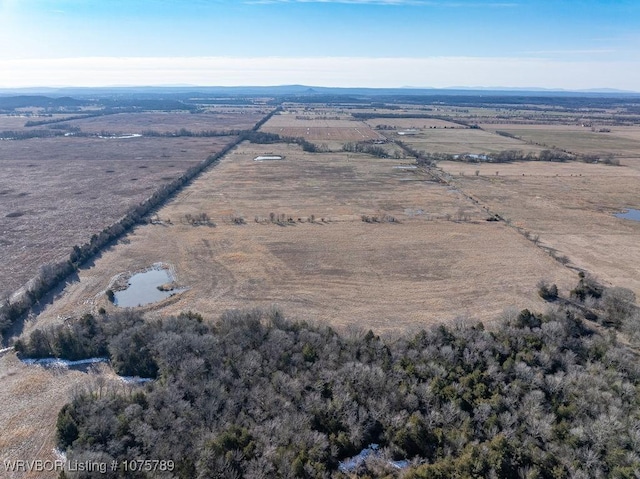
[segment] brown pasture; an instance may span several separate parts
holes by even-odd
[[[261,131],[277,134],[286,137],[300,137],[312,142],[335,142],[342,143],[385,139],[364,122],[351,119],[325,119],[317,115],[297,115],[286,111],[286,113],[273,116],[261,127]]]
[[[544,148],[560,148],[574,153],[589,154],[612,154],[620,156],[640,157],[640,127],[606,127],[611,132],[599,132],[600,127],[595,127],[597,131],[592,131],[590,127],[585,127],[578,125],[529,125],[495,124],[484,126],[492,131],[501,130],[518,137],[525,141],[533,142]]]
[[[97,392],[101,390],[97,384],[102,383],[102,393],[111,390],[126,392],[126,388],[137,387],[123,385],[109,368],[103,367],[92,368],[89,373],[65,369],[45,369],[41,366],[25,365],[12,352],[0,357],[0,404],[0,422],[2,429],[0,436],[0,474],[3,479],[54,479],[59,477],[60,470],[40,471],[36,469],[27,472],[6,470],[4,461],[55,461],[60,459],[55,452],[56,442],[56,432],[55,428],[58,412],[66,403],[70,402],[76,392],[86,389]]]
[[[346,153],[308,154],[293,145],[241,145],[225,157],[219,166],[206,172],[158,213],[160,218],[172,224],[140,226],[128,238],[128,242],[112,247],[95,261],[95,266],[80,271],[80,281],[68,286],[62,297],[40,315],[34,326],[56,323],[58,317],[72,315],[102,307],[112,308],[103,295],[111,278],[122,272],[141,270],[160,260],[174,266],[178,282],[189,290],[149,310],[162,315],[193,309],[213,318],[229,308],[280,307],[289,318],[325,322],[340,328],[355,326],[380,332],[410,330],[460,317],[491,322],[506,306],[542,310],[545,306],[536,293],[535,284],[542,276],[557,283],[564,292],[576,282],[575,275],[504,224],[485,221],[487,214],[455,189],[434,182],[424,171],[395,168],[411,166],[399,160],[381,159]],[[207,213],[218,226],[190,226],[184,220],[187,214]],[[397,222],[365,223],[360,215],[396,218]],[[265,153],[283,155],[283,160],[256,162],[254,158]],[[271,214],[286,217],[282,225],[270,221]],[[233,218],[245,218],[245,225],[234,224]]]
[[[79,127],[83,132],[100,134],[98,133],[105,132],[124,134],[139,134],[149,130],[161,133],[172,133],[183,128],[192,132],[244,130],[250,129],[263,117],[267,114],[267,110],[251,109],[253,110],[242,110],[238,113],[221,111],[194,114],[185,112],[157,113],[153,112],[137,113],[124,113],[94,117],[66,122],[65,125]]]
[[[465,126],[444,120],[425,118],[373,118],[364,122],[375,129],[381,126],[391,126],[398,130],[407,129],[420,129],[447,128],[468,128]]]
[[[287,127],[275,128],[267,126],[262,128],[262,131],[279,134],[284,137],[294,137],[303,138],[312,142],[334,141],[343,142],[352,142],[374,140],[382,140],[383,137],[368,127],[359,127],[355,126],[350,128],[312,127],[305,128],[301,127]]]
[[[628,160],[629,163],[636,163],[635,167],[598,165],[573,162],[565,163],[525,162],[509,164],[465,164],[454,162],[443,162],[438,165],[452,175],[454,184],[492,210],[510,220],[513,225],[539,236],[542,246],[555,250],[559,256],[568,256],[572,265],[589,271],[609,284],[631,288],[640,296],[640,245],[638,241],[640,222],[616,218],[612,215],[629,207],[640,209],[637,186],[640,176],[637,160]]]
[[[526,142],[501,136],[478,129],[431,129],[421,131],[411,135],[398,135],[398,132],[384,132],[390,139],[400,140],[418,151],[424,150],[429,153],[438,153],[461,154],[465,153],[478,154],[497,153],[504,150],[520,150],[524,152],[537,152],[541,150],[539,146],[527,144]]]
[[[50,125],[46,124],[28,127],[24,125],[28,122],[38,122],[43,121],[47,122],[60,120],[76,115],[67,113],[65,114],[35,115],[18,115],[0,114],[0,132],[5,131],[27,131],[48,129]]]
[[[0,131],[21,131],[25,129],[25,123],[30,120],[37,120],[48,119],[46,118],[19,116],[3,114],[0,117]]]
[[[90,237],[118,219],[132,206],[147,198],[161,185],[181,175],[185,170],[221,149],[235,137],[197,138],[153,138],[107,139],[66,137],[2,142],[0,153],[0,163],[3,173],[0,177],[0,291],[10,292],[15,290],[36,274],[40,265],[67,258],[73,245],[86,243]]]

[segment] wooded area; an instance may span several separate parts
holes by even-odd
[[[57,429],[60,443],[72,459],[101,461],[147,459],[173,460],[177,468],[163,477],[341,477],[338,464],[372,444],[380,444],[380,452],[361,462],[352,472],[365,477],[445,478],[456,477],[631,477],[640,465],[640,394],[635,386],[640,378],[636,349],[639,316],[627,289],[604,289],[588,277],[582,278],[570,297],[541,315],[526,311],[505,313],[498,327],[487,332],[482,324],[440,326],[412,335],[382,339],[371,332],[355,331],[342,336],[329,327],[286,321],[278,311],[229,312],[213,323],[194,313],[151,322],[130,311],[99,318],[87,316],[50,331],[35,331],[28,342],[18,342],[15,349],[24,355],[77,358],[108,354],[118,374],[156,378],[141,389],[80,391],[59,414]],[[161,477],[121,471],[107,477]],[[410,460],[408,468],[401,472],[390,460]],[[621,333],[630,346],[615,338]],[[598,318],[600,326],[584,318]]]

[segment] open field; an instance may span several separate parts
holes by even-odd
[[[196,138],[152,138],[107,139],[62,137],[58,138],[3,142],[0,163],[4,174],[0,178],[0,271],[1,291],[11,292],[23,284],[37,272],[40,265],[67,257],[73,245],[85,243],[93,233],[97,233],[120,217],[132,206],[147,198],[161,185],[179,176],[187,169],[220,150],[236,137]]]
[[[46,117],[32,117],[1,114],[0,117],[0,131],[20,131],[25,129],[27,127],[24,126],[27,121],[34,120],[40,120],[51,119]]]
[[[527,125],[495,124],[483,126],[492,131],[504,131],[526,141],[533,142],[548,148],[558,148],[575,153],[591,154],[612,154],[620,156],[633,156],[640,157],[640,127],[607,127],[611,132],[604,132],[594,131],[590,128],[577,125],[566,126],[542,125]]]
[[[127,387],[117,380],[110,368],[102,367],[90,373],[65,369],[45,369],[39,366],[26,365],[19,361],[14,353],[8,353],[0,357],[0,404],[0,422],[2,429],[0,436],[0,472],[3,479],[15,479],[40,478],[53,479],[59,477],[59,471],[39,472],[10,472],[5,470],[4,461],[29,460],[54,461],[60,459],[54,450],[56,446],[56,433],[55,426],[59,410],[72,399],[74,392],[83,389],[95,389],[96,384],[101,383],[103,391],[113,388],[123,389]],[[102,379],[98,380],[98,370]]]
[[[466,128],[465,126],[447,121],[427,118],[373,118],[364,122],[375,129],[381,127],[392,127],[399,130],[406,129],[420,129],[443,128]]]
[[[138,226],[123,240],[106,248],[34,318],[25,322],[24,334],[100,308],[115,311],[104,292],[118,274],[141,271],[160,261],[170,266],[183,293],[144,308],[150,318],[191,310],[213,319],[226,310],[279,307],[289,319],[327,323],[341,330],[372,328],[377,333],[405,332],[461,318],[490,324],[507,307],[543,312],[547,306],[537,294],[536,284],[541,278],[557,284],[563,296],[578,280],[574,267],[587,270],[607,284],[628,287],[640,295],[640,223],[613,217],[613,213],[628,207],[640,208],[637,185],[640,178],[640,133],[636,127],[611,127],[611,133],[596,133],[579,126],[519,125],[520,121],[572,122],[571,113],[472,108],[444,108],[434,113],[472,121],[481,117],[498,121],[500,115],[513,115],[513,123],[483,123],[488,132],[439,120],[408,118],[374,118],[365,122],[349,119],[351,110],[371,113],[373,109],[299,108],[272,117],[260,130],[329,145],[335,153],[305,153],[297,144],[240,144],[158,211],[159,222]],[[159,187],[231,142],[236,137],[99,139],[73,137],[2,142],[0,161],[4,173],[0,179],[0,290],[13,291],[47,262],[68,256],[72,245],[82,243]],[[70,400],[76,387],[97,383],[95,375],[73,371],[57,372],[23,364],[11,353],[0,354],[0,425],[11,434],[0,436],[1,459],[54,459],[55,423],[59,408]],[[379,132],[419,151],[453,153],[491,153],[509,149],[538,152],[545,147],[494,134],[500,129],[542,144],[558,138],[563,143],[549,143],[576,152],[596,152],[599,147],[614,148],[625,166],[533,162],[504,164],[438,163],[450,184],[437,183],[427,170],[415,167],[411,158],[393,159],[339,151],[343,143],[384,138],[372,128],[382,124],[398,128]],[[263,116],[210,107],[214,114],[150,113],[110,115],[67,123],[88,132],[137,133],[147,130],[170,132],[183,128],[194,131],[249,128]],[[208,216],[215,225],[191,226],[188,217]],[[500,214],[507,222],[486,221],[489,211]],[[546,251],[569,258],[567,268]],[[416,135],[397,135],[397,130],[421,129]],[[283,159],[253,161],[261,155],[277,155]],[[393,154],[398,145],[379,145]],[[411,111],[424,114],[430,111],[416,107]],[[405,110],[389,109],[395,115]]]
[[[346,142],[352,142],[385,139],[364,122],[351,119],[326,119],[316,115],[301,116],[288,112],[273,116],[261,127],[261,131],[277,134],[286,137],[300,137],[312,142],[327,143],[331,142],[340,144]]]
[[[487,214],[455,190],[434,182],[423,171],[407,169],[400,161],[345,153],[307,154],[294,145],[241,145],[177,196],[158,213],[162,220],[170,219],[173,225],[147,225],[136,228],[125,244],[115,245],[97,259],[93,268],[80,270],[80,281],[68,286],[63,295],[40,315],[34,326],[56,323],[57,317],[77,314],[100,307],[112,308],[103,295],[111,278],[122,272],[140,270],[160,261],[173,265],[179,284],[190,290],[151,308],[163,315],[192,309],[213,318],[226,309],[279,306],[289,318],[327,322],[342,329],[353,325],[381,332],[415,329],[461,316],[490,322],[507,306],[540,310],[545,306],[536,293],[536,282],[543,277],[558,283],[563,291],[574,285],[577,277],[511,229],[500,223],[485,221]],[[184,219],[186,214],[206,213],[218,226],[189,226]],[[365,223],[360,215],[393,216],[397,222]],[[283,160],[257,162],[252,159],[261,154],[282,155]],[[285,215],[284,225],[276,224],[270,220],[271,213]],[[245,225],[234,224],[233,217],[246,219]]]
[[[400,140],[418,151],[422,150],[428,153],[441,153],[458,154],[469,153],[473,154],[496,153],[506,150],[520,150],[524,152],[539,152],[542,148],[535,145],[530,145],[520,140],[504,137],[478,129],[429,129],[410,135],[401,136],[396,132],[385,132],[390,139]]]
[[[465,164],[454,162],[440,162],[439,166],[454,176],[454,184],[500,215],[511,220],[512,224],[539,236],[542,245],[557,250],[558,255],[565,255],[571,260],[571,264],[589,271],[610,284],[631,288],[640,296],[640,280],[637,273],[640,268],[640,222],[616,218],[612,214],[628,207],[640,208],[637,190],[640,173],[637,167],[638,160],[627,160],[635,163],[637,168],[587,164],[575,162],[563,163],[530,162],[507,164]]]
[[[160,133],[172,133],[183,128],[195,133],[205,131],[220,131],[243,130],[250,129],[269,112],[265,109],[252,109],[250,110],[240,110],[236,113],[215,110],[209,113],[195,113],[182,112],[160,113],[156,112],[136,113],[121,113],[65,122],[64,125],[79,127],[84,133],[97,133],[106,132],[120,134],[140,134],[148,130]]]

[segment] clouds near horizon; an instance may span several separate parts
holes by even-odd
[[[167,0],[0,0],[0,42],[7,47],[0,51],[0,86],[152,84],[254,85],[305,83],[320,86],[417,86],[422,87],[477,86],[532,87],[578,89],[607,87],[640,91],[638,76],[640,57],[640,2],[625,0],[613,2],[594,0],[563,2],[551,0],[197,0],[186,2]]]
[[[290,84],[343,87],[517,87],[521,88],[538,87],[553,76],[553,88],[570,89],[613,88],[633,91],[640,82],[640,71],[632,64],[625,62],[554,61],[542,58],[493,58],[457,57],[405,58],[401,57],[379,58],[352,57],[298,58],[270,57],[241,58],[217,57],[184,57],[162,58],[133,57],[79,58],[35,60],[0,60],[0,87],[6,88],[30,86],[117,86],[184,84],[206,86],[264,86]]]

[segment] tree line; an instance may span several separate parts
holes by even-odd
[[[325,152],[326,148],[319,146],[300,137],[291,137],[283,136],[273,133],[258,131],[256,129],[243,133],[242,139],[257,144],[264,144],[285,143],[296,144],[300,146],[303,151],[312,153]]]

